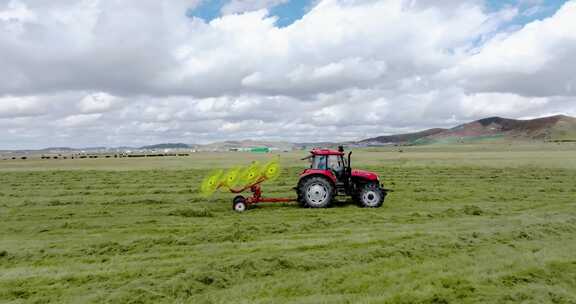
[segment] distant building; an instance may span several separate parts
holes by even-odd
[[[255,153],[268,153],[272,150],[268,147],[254,147],[250,149],[250,152]]]

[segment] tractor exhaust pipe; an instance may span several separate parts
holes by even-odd
[[[351,156],[352,152],[351,150],[348,154],[348,166],[347,170],[348,172],[348,176],[351,176]]]

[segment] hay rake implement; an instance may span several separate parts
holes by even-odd
[[[296,202],[297,198],[273,198],[263,197],[262,192],[262,184],[267,181],[271,181],[277,179],[280,173],[279,160],[275,159],[260,167],[259,163],[255,162],[245,169],[237,168],[232,169],[225,173],[222,171],[215,172],[204,180],[201,187],[201,191],[205,196],[209,196],[219,189],[225,189],[234,194],[238,194],[233,200],[232,209],[238,212],[242,212],[259,203],[283,203]],[[240,194],[249,191],[252,195],[246,197]],[[242,183],[245,186],[237,186]]]
[[[233,210],[240,212],[246,211],[249,207],[261,203],[279,203],[298,202],[302,207],[315,208],[329,208],[337,195],[350,196],[360,207],[369,208],[377,208],[381,207],[387,195],[391,190],[385,188],[380,182],[379,176],[374,172],[352,169],[351,164],[351,151],[345,158],[343,146],[337,150],[317,149],[310,151],[311,155],[305,158],[310,161],[310,167],[301,172],[297,186],[295,186],[296,198],[271,198],[262,196],[262,183],[276,179],[280,173],[279,160],[275,159],[262,166],[255,162],[245,169],[239,168],[232,169],[225,173],[221,170],[214,173],[203,180],[200,191],[207,198],[219,189],[227,189],[230,193],[238,194],[233,200]],[[251,196],[244,197],[241,193],[251,191]]]

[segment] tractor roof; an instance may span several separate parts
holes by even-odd
[[[309,152],[312,153],[314,155],[344,155],[344,153],[336,150],[322,149],[313,149],[313,150]]]

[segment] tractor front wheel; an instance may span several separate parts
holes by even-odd
[[[356,197],[361,207],[368,208],[377,208],[381,207],[384,201],[386,194],[382,189],[377,183],[367,183],[362,185]]]
[[[248,209],[248,205],[245,198],[242,196],[236,196],[233,201],[232,209],[237,212],[243,212],[247,210]]]
[[[329,207],[333,199],[334,193],[334,187],[331,182],[326,179],[322,177],[316,176],[317,177],[312,177],[305,180],[300,184],[299,189],[300,196],[301,202],[304,207],[313,208],[325,208]]]

